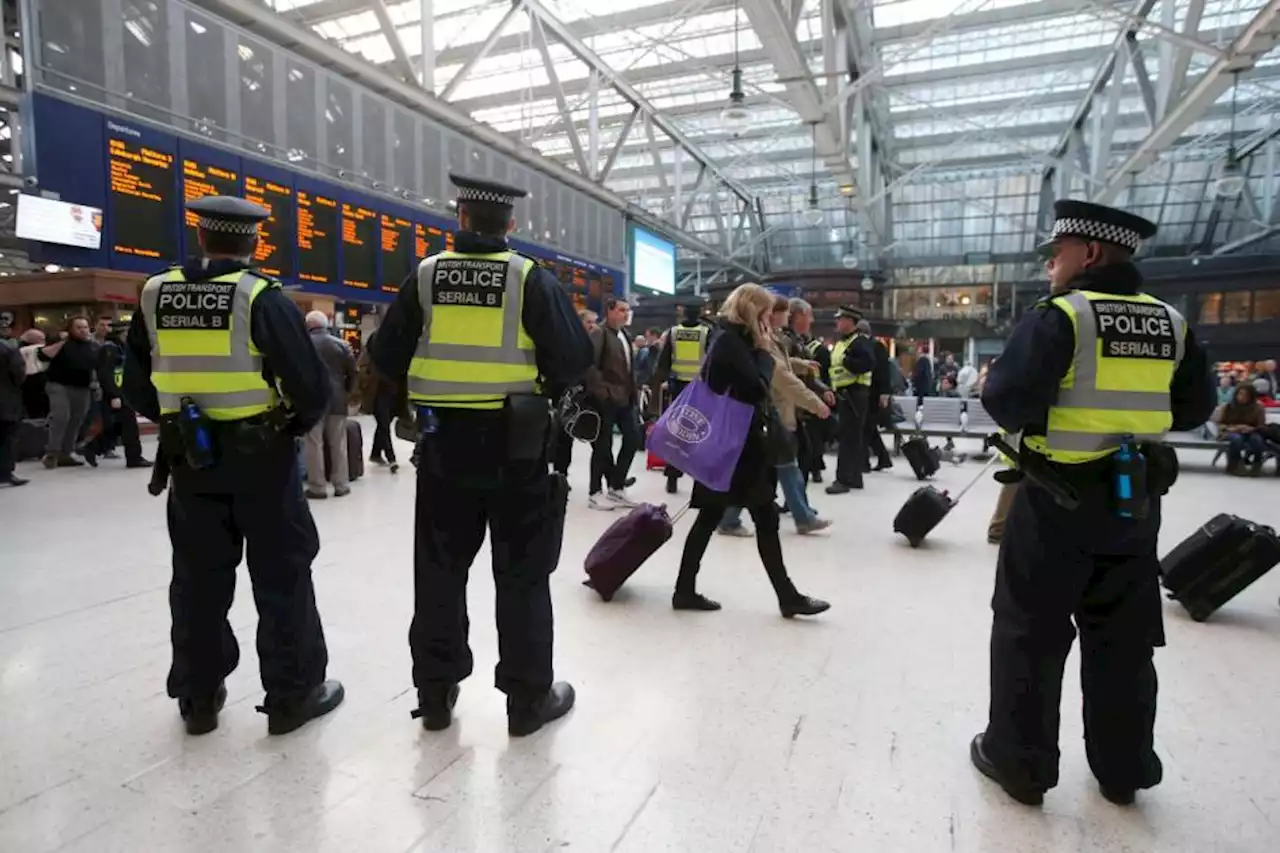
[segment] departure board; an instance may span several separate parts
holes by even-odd
[[[445,251],[454,251],[454,234],[450,231],[445,231],[444,234]]]
[[[367,290],[372,287],[377,275],[377,257],[379,242],[377,214],[371,209],[358,205],[343,202],[342,207],[343,285]]]
[[[294,278],[292,250],[289,244],[293,238],[296,217],[294,213],[293,192],[291,187],[245,173],[244,180],[246,200],[266,207],[272,214],[260,228],[259,241],[253,262],[262,273],[287,280]]]
[[[160,260],[176,260],[179,253],[176,244],[174,182],[174,155],[148,146],[135,139],[110,136],[108,142],[110,212],[108,234],[109,244],[117,254]]]
[[[428,226],[418,223],[415,227],[415,257],[419,260],[431,255],[446,251],[447,233],[441,229],[433,226]]]
[[[297,217],[296,228],[298,252],[298,262],[297,279],[301,282],[309,282],[323,284],[337,284],[339,277],[337,243],[339,236],[338,204],[336,200],[306,191],[297,190]]]
[[[414,224],[408,220],[400,217],[381,214],[380,218],[381,234],[381,289],[385,292],[396,293],[413,268],[415,258],[416,240]]]
[[[187,254],[192,255],[199,254],[199,245],[197,235],[198,216],[185,208],[186,203],[208,196],[239,196],[239,177],[236,172],[215,166],[202,163],[190,158],[184,158],[182,162],[182,187],[184,206],[184,219],[185,245]]]

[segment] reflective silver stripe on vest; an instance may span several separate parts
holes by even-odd
[[[1168,389],[1160,392],[1097,389],[1098,360],[1098,334],[1096,317],[1089,298],[1080,291],[1072,291],[1062,297],[1075,310],[1075,331],[1074,375],[1072,388],[1060,388],[1056,406],[1062,408],[1125,411],[1166,412],[1170,410],[1171,401]],[[1091,452],[1117,446],[1120,442],[1120,435],[1051,430],[1045,435],[1048,448],[1068,451]],[[1172,306],[1157,300],[1166,310],[1175,329],[1176,345],[1174,369],[1180,364],[1185,352],[1186,321]],[[1161,434],[1134,434],[1137,440],[1159,441],[1165,436]]]
[[[162,284],[166,283],[170,271],[153,277],[146,282],[140,297],[152,350],[152,373],[263,373],[263,357],[251,353],[251,309],[253,292],[262,278],[247,269],[238,277],[233,301],[230,352],[228,356],[188,355],[168,355],[162,352],[159,345],[157,314],[158,298]],[[159,405],[166,410],[178,410],[181,396],[191,396],[205,409],[223,409],[272,404],[272,390],[264,382],[261,389],[212,394],[207,393],[184,395],[158,392]],[[175,281],[188,281],[184,278]]]
[[[523,273],[527,258],[513,253],[508,260],[506,272],[502,340],[499,347],[432,342],[430,331],[432,326],[434,274],[438,256],[429,257],[420,264],[418,274],[418,295],[424,318],[423,331],[419,339],[414,358],[444,361],[537,366],[534,350],[520,348],[519,339],[522,317]],[[424,397],[491,395],[495,397],[513,393],[532,393],[534,381],[511,383],[465,383],[423,379],[412,375],[408,377],[410,393]],[[466,254],[457,259],[467,259]]]

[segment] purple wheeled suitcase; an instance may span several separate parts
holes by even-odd
[[[672,537],[674,523],[687,509],[687,505],[678,512],[674,519],[668,515],[666,506],[643,503],[627,515],[614,523],[605,531],[586,557],[584,566],[589,579],[583,584],[593,589],[606,601],[610,601],[614,595],[648,558]]]

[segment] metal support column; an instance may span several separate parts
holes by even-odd
[[[435,75],[436,53],[434,41],[434,0],[419,0],[420,4],[421,36],[421,52],[419,58],[419,81],[423,88],[429,92],[434,92],[435,84]]]

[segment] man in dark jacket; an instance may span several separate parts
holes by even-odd
[[[832,351],[831,379],[838,399],[839,413],[839,453],[835,480],[826,490],[828,494],[836,495],[863,488],[863,475],[866,468],[867,451],[865,425],[869,416],[872,375],[876,362],[874,349],[869,336],[858,332],[856,324],[862,319],[860,312],[848,306],[841,306],[836,315],[839,340]]]
[[[85,316],[74,316],[68,320],[64,338],[41,349],[37,358],[48,363],[46,388],[50,403],[49,440],[43,462],[46,468],[81,466],[85,464],[72,455],[80,429],[91,407],[97,366],[97,349],[91,338],[89,322]]]
[[[874,469],[870,469],[868,452],[865,470],[883,471],[892,467],[892,461],[880,434],[880,426],[887,426],[885,419],[889,414],[892,395],[890,375],[890,357],[887,347],[877,339],[871,336],[871,326],[865,319],[856,324],[858,332],[868,337],[874,352],[875,362],[872,372],[871,390],[869,400],[869,412],[865,422],[865,436],[868,450],[876,455],[878,461]]]
[[[0,341],[0,485],[22,486],[29,482],[15,474],[15,467],[17,454],[16,441],[23,414],[23,399],[20,387],[27,371],[19,349],[11,340]]]
[[[930,355],[920,353],[917,357],[913,371],[912,380],[912,388],[917,399],[934,395],[934,383],[932,359]]]
[[[114,449],[117,442],[124,445],[127,468],[150,468],[152,463],[143,456],[136,413],[124,400],[120,385],[124,367],[124,333],[127,329],[127,323],[118,327],[109,324],[107,334],[99,343],[97,369],[98,384],[102,394],[101,402],[103,425],[99,436],[85,445],[85,456],[93,465],[95,457],[115,458]]]
[[[326,368],[331,388],[328,411],[325,417],[311,429],[306,438],[307,498],[324,500],[327,496],[326,479],[333,484],[335,497],[343,497],[350,494],[347,433],[348,399],[356,387],[357,367],[351,348],[345,341],[330,334],[328,317],[321,311],[308,312],[305,320],[311,341]],[[328,452],[329,476],[325,476],[325,459],[326,447]]]
[[[623,299],[609,298],[606,303],[606,313],[603,322],[590,333],[595,359],[586,376],[586,384],[600,414],[601,422],[599,434],[593,449],[589,493],[589,506],[593,509],[607,511],[635,506],[625,491],[629,470],[635,455],[642,443],[637,406],[638,399],[633,366],[633,349],[625,327],[629,312],[629,305]],[[616,459],[611,451],[615,424],[621,434],[621,443]]]

